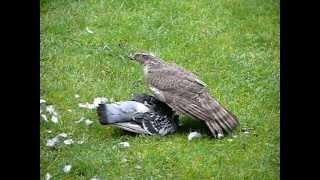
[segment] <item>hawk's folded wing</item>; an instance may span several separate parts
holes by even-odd
[[[204,120],[208,127],[215,137],[223,136],[223,131],[229,132],[239,124],[239,122],[236,117],[222,106],[214,99],[211,97],[205,84],[201,81],[194,75],[185,71],[181,71],[181,69],[167,67],[150,71],[147,76],[147,81],[150,86],[158,90],[164,98],[166,103],[172,108],[177,111],[181,113],[185,114],[198,119]]]

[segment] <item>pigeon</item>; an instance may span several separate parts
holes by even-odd
[[[99,119],[100,124],[105,125],[111,125],[122,129],[128,131],[140,134],[155,135],[159,135],[164,136],[176,132],[178,127],[178,116],[173,112],[171,108],[164,103],[155,98],[155,97],[143,94],[135,96],[132,100],[128,101],[117,102],[108,104],[104,103],[100,103],[97,108],[97,112]]]
[[[146,83],[157,99],[165,103],[179,114],[183,114],[189,116],[193,119],[203,120],[215,138],[220,138],[225,136],[225,134],[230,134],[240,123],[237,117],[223,106],[209,93],[208,86],[195,75],[192,73],[175,64],[170,64],[155,56],[147,53],[137,53],[131,58],[144,66],[144,75]]]

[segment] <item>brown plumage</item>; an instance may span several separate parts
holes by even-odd
[[[226,132],[229,133],[239,125],[239,121],[234,115],[221,105],[211,96],[205,83],[200,80],[193,74],[174,64],[169,64],[158,58],[152,55],[143,53],[137,53],[133,56],[135,60],[144,65],[145,80],[158,99],[164,102],[177,112],[187,115],[195,119],[199,119],[204,121],[212,133],[214,137],[218,138],[223,137]]]

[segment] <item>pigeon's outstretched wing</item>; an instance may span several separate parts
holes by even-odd
[[[146,77],[146,82],[150,85],[150,89],[155,93],[158,98],[168,104],[172,108],[176,111],[190,116],[194,118],[203,120],[209,128],[213,135],[218,138],[223,136],[225,132],[231,132],[235,127],[239,125],[238,119],[230,112],[218,103],[215,99],[211,97],[205,84],[194,75],[182,69],[175,66],[167,66],[162,68],[156,69],[150,69]]]
[[[162,136],[176,132],[178,128],[178,126],[175,120],[175,119],[170,118],[165,115],[164,116],[154,112],[145,112],[147,113],[142,113],[136,114],[133,118],[133,120],[137,122],[142,124],[143,129],[149,134],[158,134]]]
[[[110,125],[127,131],[139,134],[144,134],[153,135],[145,129],[139,124],[132,121],[128,122],[124,122],[114,123]]]

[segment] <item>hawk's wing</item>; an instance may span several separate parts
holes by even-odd
[[[150,86],[157,89],[161,94],[165,100],[166,103],[175,110],[179,112],[190,116],[194,118],[200,119],[205,121],[210,130],[215,137],[223,136],[223,130],[229,132],[239,124],[239,123],[235,116],[228,111],[222,106],[214,99],[210,95],[207,89],[205,84],[200,81],[194,74],[188,73],[184,70],[178,69],[174,67],[167,67],[163,68],[149,71],[147,78],[147,81]]]

